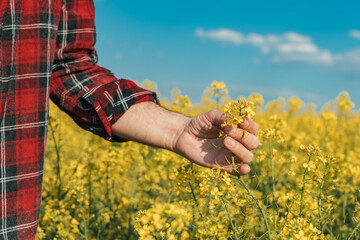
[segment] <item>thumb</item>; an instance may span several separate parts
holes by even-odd
[[[204,117],[212,124],[216,126],[220,127],[222,123],[226,120],[225,114],[222,112],[214,109],[204,114]]]
[[[215,110],[211,110],[211,111],[193,118],[191,120],[187,126],[188,131],[192,133],[194,135],[198,137],[205,138],[216,138],[218,135],[221,128],[221,124],[225,121],[225,117],[223,113],[221,111]]]

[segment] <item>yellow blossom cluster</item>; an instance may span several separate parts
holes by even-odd
[[[221,105],[227,101],[229,101],[228,92],[228,90],[224,82],[221,82],[213,81],[212,85],[211,83],[212,93],[215,99],[217,109],[220,109]]]
[[[135,225],[134,227],[137,231],[139,235],[139,240],[165,239],[164,238],[171,240],[180,239],[189,239],[190,235],[187,231],[188,229],[185,225],[189,225],[192,218],[191,215],[191,211],[189,211],[178,204],[172,203],[157,203],[151,208],[145,211],[140,211],[136,214]]]
[[[213,88],[213,93],[215,97],[219,97],[222,94],[226,94],[224,95],[228,94],[228,89],[227,91],[226,86],[224,82],[219,82],[215,81],[211,84],[212,90]]]
[[[320,230],[316,228],[313,224],[306,219],[302,218],[296,218],[298,219],[293,219],[289,221],[285,224],[284,228],[280,235],[279,234],[280,239],[299,240],[314,240],[312,239],[320,240],[325,239],[324,235],[322,234]]]
[[[338,107],[338,111],[342,114],[344,115],[348,115],[349,114],[351,109],[354,107],[354,103],[350,100],[349,94],[346,92],[342,92],[337,98],[338,102],[337,103]]]
[[[229,96],[224,83],[215,82],[205,91],[201,103],[190,104],[190,98],[177,92],[171,101],[160,100],[165,107],[193,117],[214,108],[222,109],[228,117],[223,126],[230,125],[237,127],[244,117],[252,117],[260,127],[259,137],[261,144],[253,153],[255,157],[251,164],[251,172],[245,177],[232,176],[218,169],[208,169],[194,165],[172,152],[131,142],[117,143],[107,142],[78,128],[67,116],[51,104],[48,140],[44,170],[42,201],[37,239],[115,239],[131,240],[136,239],[224,239],[347,239],[351,240],[360,239],[360,112],[354,109],[354,104],[347,93],[341,93],[338,98],[320,109],[311,104],[307,105],[298,98],[279,98],[262,107],[264,100],[260,94],[253,93],[246,99],[226,100]],[[143,84],[154,90],[157,85],[146,80]]]
[[[248,100],[240,98],[238,98],[237,101],[231,101],[225,104],[224,110],[223,110],[226,117],[226,121],[220,126],[224,128],[227,126],[237,127],[244,121],[244,117],[252,118],[255,114],[254,109],[254,103]],[[222,130],[220,130],[218,139],[219,138],[220,139],[225,136],[225,132]],[[248,134],[248,132],[244,131],[244,139]]]
[[[191,103],[189,97],[185,95],[186,96],[177,96],[175,100],[173,101],[173,105],[179,105],[183,108],[191,107]]]

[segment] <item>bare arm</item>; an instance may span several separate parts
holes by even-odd
[[[128,109],[125,113],[112,127],[112,133],[120,137],[153,146],[164,148],[180,154],[196,164],[211,168],[219,166],[224,167],[227,172],[234,173],[231,164],[225,159],[231,159],[231,152],[235,154],[235,162],[244,164],[238,166],[238,170],[241,174],[245,174],[249,172],[250,168],[247,164],[252,161],[253,155],[250,151],[258,146],[258,140],[256,136],[258,129],[257,124],[248,118],[241,127],[252,133],[244,139],[242,128],[229,128],[225,129],[228,135],[224,140],[217,140],[218,135],[221,123],[225,120],[223,113],[216,110],[214,110],[194,118],[189,118],[177,113],[169,111],[159,106],[152,102],[144,102],[134,105]],[[222,147],[220,149],[214,146]]]

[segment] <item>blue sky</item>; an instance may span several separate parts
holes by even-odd
[[[156,82],[162,97],[170,97],[171,88],[178,88],[195,102],[199,102],[204,89],[209,86],[213,80],[223,81],[227,84],[231,97],[247,96],[252,92],[260,92],[267,101],[281,97],[297,96],[307,103],[313,102],[320,106],[333,99],[342,91],[348,91],[357,108],[360,108],[360,1],[270,1],[242,1],[228,0],[224,2],[208,0],[156,1],[134,0],[129,1],[119,0],[95,0],[98,39],[96,47],[99,55],[99,63],[113,71],[118,78],[127,78],[141,82],[146,79]]]

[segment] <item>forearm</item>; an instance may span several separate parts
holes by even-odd
[[[191,119],[178,113],[172,112],[165,109],[152,102],[147,101],[132,105],[113,125],[112,130],[113,134],[128,140],[136,141],[141,143],[174,151],[174,148],[178,137],[183,131],[186,124]]]

